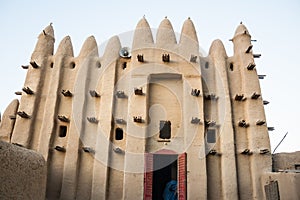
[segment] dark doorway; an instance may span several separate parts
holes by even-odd
[[[159,200],[163,200],[163,193],[166,186],[169,181],[173,180],[177,181],[177,173],[178,167],[177,163],[178,155],[174,154],[170,155],[171,154],[154,154],[153,159],[153,172],[152,193],[152,199]]]

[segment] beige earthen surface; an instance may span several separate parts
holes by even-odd
[[[46,189],[47,168],[46,163],[42,155],[32,150],[29,150],[15,145],[0,141],[0,199],[5,200],[9,200],[13,199],[20,200],[41,200],[45,199]]]

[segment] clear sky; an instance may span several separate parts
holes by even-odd
[[[268,76],[261,83],[263,99],[267,100],[271,103],[265,106],[268,126],[275,126],[275,131],[270,132],[272,151],[285,133],[290,132],[276,152],[287,152],[300,150],[300,132],[297,126],[300,115],[300,107],[298,103],[300,96],[298,91],[300,84],[300,67],[298,62],[300,49],[300,1],[296,0],[285,1],[255,0],[247,1],[187,0],[183,1],[169,0],[161,1],[151,0],[147,1],[137,0],[118,1],[114,0],[105,1],[95,0],[80,1],[56,0],[47,1],[43,0],[37,1],[30,0],[26,1],[16,0],[2,1],[0,3],[0,56],[1,60],[0,71],[0,110],[2,114],[9,102],[18,97],[13,93],[22,89],[25,78],[27,72],[19,66],[28,64],[39,33],[52,21],[55,32],[56,47],[65,35],[71,35],[75,56],[79,53],[82,44],[88,36],[94,35],[99,45],[114,35],[118,35],[134,29],[138,21],[145,15],[151,27],[157,28],[164,17],[168,16],[176,32],[180,32],[183,23],[189,16],[193,20],[201,47],[207,52],[213,39],[222,39],[228,55],[232,55],[232,44],[228,39],[232,38],[236,28],[241,21],[246,25],[253,39],[258,39],[254,44],[254,52],[263,54],[261,58],[256,60],[258,73]]]

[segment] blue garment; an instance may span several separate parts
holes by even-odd
[[[163,196],[164,200],[177,200],[177,181],[173,180],[171,180],[171,181],[167,183],[163,193]]]

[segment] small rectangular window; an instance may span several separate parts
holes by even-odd
[[[59,129],[59,137],[65,137],[67,133],[67,126],[60,126]]]
[[[206,138],[207,136],[207,142],[210,143],[215,143],[216,141],[216,130],[214,129],[207,129],[207,133]]]
[[[115,133],[115,140],[122,140],[123,138],[123,129],[119,128],[116,128]]]
[[[169,121],[160,121],[160,131],[159,138],[164,139],[170,139],[171,137],[171,122]]]

